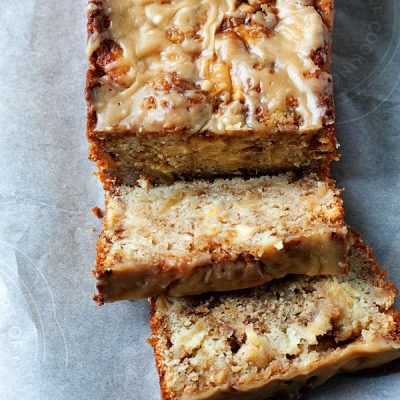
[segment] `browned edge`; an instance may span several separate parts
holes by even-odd
[[[89,159],[97,163],[98,171],[97,175],[106,190],[112,190],[121,183],[117,176],[109,175],[107,165],[112,161],[101,149],[101,140],[95,140],[104,135],[108,135],[108,133],[95,132],[97,117],[95,108],[91,101],[92,90],[99,85],[99,79],[104,74],[97,61],[98,53],[94,52],[89,59],[89,67],[87,73],[86,80],[85,95],[87,107],[87,136],[90,144]],[[88,37],[94,34],[100,35],[109,29],[110,22],[104,11],[107,4],[106,0],[89,0],[88,4],[95,4],[97,9],[88,13],[87,24]],[[332,32],[333,26],[334,0],[315,0],[314,6],[321,16],[329,31]],[[330,131],[330,145],[331,151],[327,152],[326,159],[320,161],[318,169],[322,175],[328,176],[331,162],[338,159],[336,151],[336,136],[334,132],[334,128],[327,126]],[[318,60],[323,58],[316,56],[315,61],[322,70],[330,71],[331,59],[331,42],[328,42],[325,49],[316,49],[316,54],[319,51],[325,51],[327,57],[325,61],[320,64]],[[333,117],[334,115],[334,105],[332,96],[321,98],[321,102],[325,103]],[[112,59],[116,56],[107,45],[102,50],[102,58],[107,59]],[[124,134],[135,135],[138,133],[132,132],[124,132]]]
[[[146,341],[153,347],[156,365],[159,375],[161,391],[163,400],[176,400],[168,390],[165,379],[166,371],[163,362],[161,351],[159,347],[160,338],[163,333],[163,318],[157,317],[156,303],[157,299],[153,297],[150,300],[150,317],[151,337]],[[360,235],[351,230],[349,231],[349,242],[354,250],[359,250],[363,255],[363,263],[367,264],[372,273],[375,282],[383,289],[396,296],[398,292],[394,283],[386,280],[387,275],[386,272],[382,271],[374,255],[373,251],[363,240]],[[394,328],[390,333],[383,338],[400,344],[400,315],[393,305],[386,313],[393,316],[394,322]],[[376,371],[376,368],[371,371]]]
[[[161,395],[163,400],[177,400],[169,392],[165,378],[166,373],[163,362],[163,358],[159,347],[160,337],[162,334],[163,321],[156,317],[156,303],[157,299],[153,297],[149,299],[150,303],[150,319],[151,337],[147,339],[147,343],[153,347],[155,358],[156,367],[158,371],[159,377]]]

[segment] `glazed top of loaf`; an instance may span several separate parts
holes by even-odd
[[[157,132],[185,131],[217,133],[259,131],[274,132],[278,131],[311,132],[333,123],[332,82],[330,71],[330,37],[332,6],[319,7],[309,0],[254,0],[244,1],[226,0],[91,0],[88,7],[89,31],[88,55],[98,74],[96,82],[90,85],[90,101],[96,112],[95,131],[114,131]]]

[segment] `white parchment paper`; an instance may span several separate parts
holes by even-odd
[[[87,159],[88,148],[85,136],[85,108],[83,93],[86,65],[85,0],[0,0],[0,360],[0,400],[94,400],[107,399],[160,400],[158,382],[151,349],[144,341],[149,336],[147,302],[127,302],[99,307],[90,299],[95,285],[91,275],[100,223],[90,212],[91,207],[102,204],[103,191],[92,175],[94,167]],[[336,21],[334,51],[334,66],[338,129],[342,159],[334,168],[339,185],[347,189],[344,194],[347,220],[376,250],[377,257],[399,286],[400,279],[400,0],[336,0]],[[373,378],[342,376],[335,378],[306,398],[315,400],[364,399],[400,399],[400,374],[392,374]]]

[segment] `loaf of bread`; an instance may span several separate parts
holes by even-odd
[[[347,277],[325,276],[312,277],[302,276],[287,277],[264,286],[225,294],[212,294],[184,298],[158,297],[151,300],[151,320],[152,336],[149,341],[154,348],[160,379],[163,400],[235,400],[294,399],[305,390],[321,384],[337,373],[379,366],[400,356],[400,334],[399,315],[393,307],[396,291],[393,284],[386,282],[371,252],[359,237],[353,236],[349,255],[350,273]]]
[[[88,11],[89,55],[90,65],[87,76],[88,134],[91,145],[90,157],[98,164],[99,175],[106,187],[116,184],[133,184],[140,174],[150,175],[162,181],[189,176],[214,176],[222,174],[263,173],[297,169],[324,169],[336,156],[332,78],[330,71],[333,0],[250,0],[246,1],[218,0],[90,0]]]
[[[137,187],[121,187],[106,196],[106,209],[102,234],[99,239],[96,275],[99,294],[94,298],[101,303],[159,295],[181,296],[212,291],[223,291],[255,286],[288,274],[344,274],[347,268],[347,228],[344,223],[340,191],[334,188],[332,181],[321,180],[314,174],[297,177],[291,173],[271,177],[222,179],[213,181],[176,182],[169,186],[153,186],[149,180],[141,179]]]

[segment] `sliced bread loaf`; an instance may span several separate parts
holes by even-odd
[[[354,237],[350,252],[350,272],[347,277],[325,276],[314,277],[300,276],[287,277],[264,286],[237,292],[183,298],[159,297],[151,301],[151,316],[152,337],[149,341],[154,348],[157,366],[159,371],[163,400],[243,399],[248,400],[295,398],[306,388],[315,387],[337,373],[378,366],[400,356],[400,328],[399,315],[393,308],[396,290],[393,284],[387,283],[370,251],[359,237]]]
[[[342,274],[346,272],[347,262],[347,228],[344,223],[340,191],[334,188],[333,182],[319,179],[313,174],[297,178],[292,173],[278,176],[255,178],[247,180],[239,178],[227,180],[179,182],[169,186],[153,187],[148,180],[141,180],[138,187],[120,187],[116,192],[107,194],[104,230],[99,239],[96,276],[99,295],[94,296],[99,303],[127,299],[135,299],[164,294],[175,296],[195,294],[211,291],[224,291],[255,286],[288,274]]]
[[[297,169],[306,170],[325,169],[337,156],[331,71],[331,45],[333,14],[333,0],[128,0],[89,0],[88,15],[88,46],[89,66],[86,89],[87,109],[87,132],[90,145],[90,158],[98,164],[99,177],[107,188],[115,183],[132,185],[141,173],[165,182],[184,176],[214,177],[223,174],[238,175],[248,171],[266,173]]]

